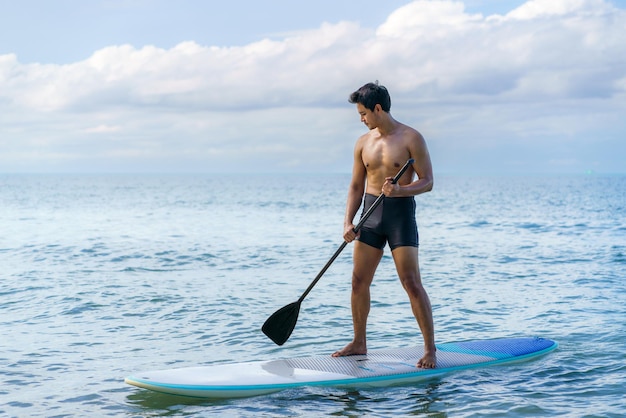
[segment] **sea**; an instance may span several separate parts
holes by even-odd
[[[626,175],[591,175],[493,176],[437,175],[433,191],[416,197],[420,242],[420,261],[423,283],[431,299],[437,343],[529,335],[557,340],[560,348],[542,357],[520,363],[460,371],[413,384],[382,388],[300,388],[258,397],[228,400],[204,400],[160,394],[124,384],[124,377],[149,370],[330,354],[351,340],[350,286],[352,245],[347,246],[303,302],[295,330],[286,345],[278,347],[261,332],[262,323],[277,309],[297,300],[342,242],[342,226],[349,174],[173,175],[139,174],[6,174],[0,177],[0,417],[322,417],[411,417],[626,417]],[[368,349],[407,347],[423,344],[405,292],[398,280],[388,248],[373,283],[368,333]]]

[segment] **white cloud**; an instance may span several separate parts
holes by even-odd
[[[65,65],[20,63],[14,54],[0,55],[0,123],[2,127],[0,170],[29,170],[33,167],[81,169],[196,170],[223,169],[237,162],[247,164],[249,171],[285,169],[314,170],[349,168],[352,143],[363,127],[346,99],[350,92],[365,82],[378,79],[391,89],[394,116],[418,127],[432,143],[436,166],[449,171],[474,169],[469,157],[483,160],[496,169],[506,169],[506,145],[524,150],[516,158],[527,152],[528,164],[533,164],[569,161],[573,170],[585,165],[584,147],[591,132],[611,147],[626,131],[622,117],[626,108],[626,45],[623,33],[626,22],[626,12],[600,0],[532,0],[507,14],[486,16],[466,13],[462,1],[416,1],[396,10],[379,28],[364,28],[353,22],[323,23],[318,29],[294,33],[281,40],[264,39],[244,46],[217,47],[186,41],[170,49],[124,45],[110,46],[94,52],[88,59]],[[582,151],[576,155],[558,155],[563,139],[580,137]],[[605,163],[619,169],[614,148]],[[595,114],[602,125],[597,127],[587,116]]]
[[[477,14],[470,15],[465,13],[465,8],[463,2],[417,0],[398,9],[389,16],[385,23],[378,28],[377,35],[406,39],[417,39],[425,37],[446,36],[449,28],[458,30],[474,23],[480,23],[483,15]]]
[[[575,15],[588,14],[593,14],[610,13],[615,10],[603,0],[531,0],[507,14],[507,18],[527,20],[533,19],[565,16],[569,14]]]
[[[97,134],[102,133],[109,133],[116,132],[120,131],[121,127],[119,126],[113,126],[104,124],[100,124],[100,125],[89,128],[83,129],[83,132],[88,134],[93,133]]]

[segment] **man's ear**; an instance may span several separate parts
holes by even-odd
[[[378,112],[382,111],[382,106],[380,104],[376,104],[374,108],[374,112]]]

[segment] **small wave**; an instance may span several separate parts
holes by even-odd
[[[185,271],[188,269],[177,268],[179,269],[173,268],[158,268],[136,267],[132,267],[130,266],[118,271],[123,272],[168,272]]]
[[[485,220],[478,220],[480,221],[475,221],[471,223],[468,225],[469,227],[478,228],[484,227],[490,225],[490,222],[489,222]]]
[[[66,310],[61,312],[62,315],[68,315],[72,316],[75,315],[79,315],[89,311],[96,310],[107,307],[104,305],[92,302],[87,302],[75,307]]]
[[[520,223],[515,226],[522,229],[533,230],[545,230],[546,226],[544,225],[532,222],[523,222],[525,223]]]

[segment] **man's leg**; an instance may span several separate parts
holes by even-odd
[[[434,338],[434,329],[431,305],[427,294],[421,282],[421,277],[419,269],[418,252],[418,247],[397,247],[392,252],[398,275],[403,286],[409,297],[413,313],[417,321],[423,336],[425,353],[423,357],[418,362],[416,366],[426,368],[434,368],[436,365],[436,350]]]
[[[366,331],[367,319],[370,308],[370,286],[373,280],[376,269],[383,255],[383,250],[381,250],[358,241],[354,241],[353,267],[351,301],[354,334],[354,338],[352,342],[347,345],[341,350],[336,352],[331,355],[335,357],[359,354],[364,354],[367,352],[366,339]]]

